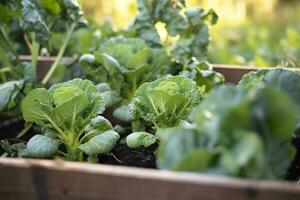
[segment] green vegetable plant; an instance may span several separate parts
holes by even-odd
[[[0,117],[5,118],[19,117],[21,115],[20,108],[22,100],[27,93],[35,87],[36,80],[35,73],[31,65],[26,62],[24,62],[17,65],[18,66],[12,70],[14,71],[9,71],[9,75],[11,80],[7,80],[7,76],[3,74],[3,79],[5,79],[5,82],[0,84]],[[5,73],[5,68],[2,68],[2,72]]]
[[[34,70],[36,69],[37,61],[41,47],[46,47],[51,37],[51,32],[65,32],[66,36],[64,41],[61,46],[55,61],[42,81],[42,84],[46,84],[56,69],[66,49],[68,43],[72,34],[77,27],[81,26],[84,22],[81,9],[76,0],[62,0],[64,1],[56,0],[48,1],[44,0],[40,1],[32,0],[24,0],[20,1],[11,0],[0,3],[0,12],[3,13],[3,18],[1,18],[0,33],[0,53],[5,53],[3,56],[4,64],[8,65],[12,67],[12,62],[15,58],[18,62],[18,54],[14,45],[10,38],[8,36],[10,31],[9,26],[12,21],[16,21],[24,32],[26,42],[31,54],[31,64]],[[5,52],[6,51],[10,52],[13,56],[8,58]]]
[[[256,72],[251,72],[243,76],[242,80],[239,82],[239,86],[245,88],[249,90],[260,85],[272,86],[285,92],[293,101],[297,106],[298,113],[300,113],[300,74],[291,70],[288,70],[280,68],[275,68],[277,69],[264,70],[260,70]],[[297,120],[297,129],[299,129],[300,127],[300,115],[298,115]]]
[[[127,29],[127,35],[144,39],[148,45],[154,48],[161,47],[165,48],[172,59],[172,66],[173,74],[177,74],[180,72],[190,78],[191,78],[197,82],[204,82],[209,85],[218,85],[223,83],[224,79],[222,75],[213,71],[211,67],[206,66],[202,63],[207,60],[207,48],[210,40],[209,33],[209,26],[217,23],[218,17],[216,13],[211,9],[205,13],[204,9],[196,7],[196,8],[185,9],[185,0],[172,1],[168,0],[154,1],[156,0],[137,0],[138,8],[138,12],[132,24]],[[156,26],[158,23],[162,23],[166,29],[167,35],[163,42],[159,34]]]
[[[143,40],[134,38],[125,38],[120,36],[118,37],[114,37],[107,40],[100,45],[99,49],[92,54],[85,54],[80,59],[81,67],[87,77],[90,78],[96,82],[100,83],[99,88],[104,89],[106,93],[104,94],[105,98],[110,99],[106,103],[106,107],[110,107],[114,106],[114,116],[120,120],[129,122],[133,120],[130,114],[128,106],[135,93],[139,86],[148,81],[152,81],[169,73],[170,58],[164,50],[165,49],[153,49],[147,46]],[[105,88],[101,87],[105,84]]]
[[[70,38],[76,28],[80,27],[84,21],[81,10],[77,1],[65,0],[61,1],[55,0],[48,1],[24,0],[20,1],[11,0],[0,2],[0,11],[1,15],[0,24],[0,84],[1,105],[0,112],[0,117],[5,117],[9,116],[20,120],[21,112],[20,106],[23,98],[34,88],[39,84],[36,80],[37,68],[36,70],[37,60],[42,47],[48,47],[49,41],[53,33],[60,32],[66,34],[65,39],[61,45],[55,61],[52,65],[50,69],[41,82],[42,85],[46,85],[56,70],[63,55]],[[23,62],[20,61],[16,45],[9,36],[12,30],[12,23],[17,24],[20,28],[24,37],[31,55],[31,63]],[[33,123],[27,123],[17,137],[23,136],[31,127]]]
[[[77,79],[54,85],[48,89],[38,88],[31,91],[23,100],[22,105],[23,116],[25,121],[35,123],[41,127],[41,133],[34,136],[27,142],[27,152],[28,156],[41,158],[50,157],[57,155],[61,156],[68,160],[80,161],[84,160],[84,153],[88,155],[88,160],[96,163],[98,154],[104,154],[109,152],[116,143],[119,138],[119,134],[112,130],[112,126],[109,121],[100,115],[104,110],[104,101],[100,93],[94,85],[89,80]],[[58,148],[62,145],[62,149]]]
[[[183,171],[194,171],[215,174],[253,178],[260,179],[283,179],[295,155],[295,150],[291,144],[291,138],[296,127],[297,117],[297,111],[296,106],[292,99],[284,92],[278,89],[267,86],[261,86],[255,87],[248,91],[244,87],[227,86],[223,86],[212,91],[202,103],[194,109],[193,113],[189,117],[189,125],[183,124],[169,131],[168,137],[163,138],[157,156],[157,164],[159,168]]]
[[[136,118],[141,118],[148,122],[150,122],[156,127],[156,137],[149,133],[141,132],[136,132],[129,135],[126,140],[128,146],[131,147],[148,146],[156,142],[161,137],[160,133],[164,132],[164,129],[177,126],[181,121],[186,119],[189,114],[196,105],[200,103],[201,97],[201,93],[199,88],[195,82],[185,77],[177,76],[169,77],[161,78],[155,81],[146,83],[139,87],[130,105],[132,114]]]
[[[188,9],[182,15],[181,11],[185,8],[185,1],[172,1],[168,0],[158,1],[152,1],[138,0],[138,12],[133,22],[124,30],[119,31],[116,37],[111,38],[101,43],[99,49],[91,54],[85,54],[80,58],[81,67],[86,77],[100,84],[106,83],[110,86],[106,91],[105,99],[109,99],[107,107],[113,107],[113,116],[122,121],[132,122],[132,127],[138,127],[138,122],[133,122],[133,118],[130,114],[128,104],[132,99],[138,87],[146,82],[153,81],[161,77],[168,75],[179,75],[194,79],[203,92],[207,92],[215,86],[223,84],[225,78],[220,74],[213,71],[212,67],[206,60],[206,53],[209,40],[209,25],[215,24],[218,18],[216,14],[212,9],[207,12],[200,8]],[[166,41],[162,41],[158,33],[156,26],[157,23],[164,23],[168,34]]]

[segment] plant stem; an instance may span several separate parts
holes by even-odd
[[[73,23],[68,31],[66,39],[64,41],[63,45],[62,45],[55,61],[52,65],[50,69],[42,81],[42,84],[45,85],[46,85],[46,84],[49,80],[55,71],[58,66],[59,63],[64,53],[69,41],[74,30],[76,25],[77,24]]]
[[[131,122],[132,132],[143,131],[143,127],[141,121],[139,120],[134,120],[132,121]]]
[[[32,127],[33,123],[30,123],[26,125],[23,129],[16,137],[16,138],[20,138],[24,136],[30,129]]]
[[[2,37],[7,46],[14,55],[16,58],[17,62],[19,62],[19,57],[16,51],[11,43],[11,42],[4,29],[0,24],[0,37]]]
[[[1,68],[0,71],[0,73],[10,72],[11,70],[11,68],[7,67],[3,68]]]
[[[69,160],[76,161],[81,161],[83,160],[83,156],[81,152],[79,151],[78,147],[80,144],[78,135],[74,132],[69,132],[67,133],[67,137],[64,141],[67,150],[67,154],[66,158]]]
[[[35,38],[35,34],[33,34],[32,41],[31,56],[31,63],[34,70],[35,72],[36,70],[37,61],[39,53],[40,45],[36,40]]]

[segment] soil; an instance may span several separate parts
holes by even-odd
[[[157,148],[157,145],[153,145],[150,147],[146,148],[142,147],[142,148],[133,149],[129,148],[126,144],[123,144],[119,143],[114,149],[110,155],[102,156],[100,160],[100,164],[101,163],[116,165],[130,166],[146,168],[156,168],[155,159],[155,155],[154,153]]]
[[[295,146],[297,150],[296,155],[293,162],[292,163],[288,171],[286,178],[286,180],[291,181],[296,181],[300,180],[300,135],[298,135],[293,138],[293,142],[292,142],[294,146]]]

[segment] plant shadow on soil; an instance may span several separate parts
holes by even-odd
[[[123,140],[120,140],[115,147],[111,153],[106,155],[99,155],[99,163],[104,164],[116,165],[127,166],[139,167],[144,168],[156,168],[155,157],[155,152],[157,148],[157,145],[153,145],[147,148],[142,147],[142,148],[131,149],[121,142],[119,142]],[[0,140],[7,139],[12,139],[21,131],[24,126],[24,122],[21,120],[0,120]],[[297,151],[296,155],[286,175],[285,180],[292,181],[298,181],[300,178],[300,133],[293,138],[292,144],[296,147]],[[33,136],[35,131],[32,128],[22,139],[24,142],[29,140]],[[1,155],[5,152],[0,148]],[[13,140],[9,140],[13,143],[16,142]]]

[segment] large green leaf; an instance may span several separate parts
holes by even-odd
[[[203,102],[195,108],[189,119],[189,123],[182,123],[176,128],[167,130],[161,129],[159,133],[161,140],[158,156],[158,167],[165,169],[196,171],[219,174],[262,179],[282,179],[288,169],[295,154],[295,150],[291,144],[292,135],[295,129],[297,112],[296,106],[288,94],[277,88],[259,85],[259,86],[248,91],[244,87],[224,86],[220,87],[210,92]],[[203,163],[199,162],[203,159]]]
[[[52,106],[52,98],[48,91],[46,89],[42,88],[38,88],[30,92],[24,99],[22,103],[22,108],[23,116],[24,120],[30,122],[34,122],[38,124],[42,124],[43,122],[47,122],[51,117],[49,113],[51,112]]]
[[[133,133],[132,133],[126,137],[126,143],[128,147],[133,148],[138,148],[144,146],[144,147],[148,147],[157,142],[158,138],[158,137],[152,134],[145,132],[135,132]]]
[[[184,120],[191,111],[193,107],[199,103],[201,99],[201,95],[199,89],[194,81],[187,78],[178,76],[173,76],[175,77],[162,78],[155,81],[146,83],[139,87],[133,100],[130,106],[133,116],[137,117],[141,117],[147,121],[152,122],[157,127],[161,128],[174,126],[178,124],[180,120]]]
[[[69,124],[69,126],[65,126],[70,128],[76,126],[76,120],[81,114],[89,105],[89,101],[87,97],[83,95],[78,95],[71,99],[57,106],[57,107],[52,110],[52,114],[59,119],[59,124],[65,123]]]
[[[89,118],[93,118],[104,111],[105,107],[104,106],[105,104],[100,92],[98,91],[96,86],[90,81],[88,80],[84,80],[77,78],[74,79],[60,84],[53,85],[49,90],[50,93],[54,94],[59,93],[60,90],[63,95],[59,94],[60,98],[67,98],[58,101],[65,101],[69,98],[71,98],[82,93],[83,93],[86,98],[88,99],[89,103],[89,107],[87,108],[89,111]],[[72,92],[74,92],[73,96],[72,97]]]
[[[126,105],[122,105],[124,106],[121,106],[114,110],[113,115],[116,118],[122,121],[129,122],[131,122],[133,119],[133,117],[130,111],[128,106]]]
[[[23,0],[21,1],[22,7],[22,16],[20,24],[23,29],[28,32],[33,32],[36,36],[37,41],[42,42],[46,42],[48,41],[50,37],[50,33],[41,9],[39,6],[37,1],[33,0]]]
[[[239,135],[235,143],[228,149],[223,150],[220,160],[221,165],[229,174],[249,177],[256,178],[263,176],[262,174],[265,162],[264,159],[264,144],[262,140],[256,133],[250,132],[241,132],[235,135]]]
[[[27,146],[27,152],[29,156],[39,158],[45,158],[52,157],[58,150],[59,144],[57,141],[42,135],[35,135],[28,141]]]
[[[79,148],[87,154],[90,155],[104,154],[107,153],[112,150],[112,149],[120,137],[118,133],[112,130],[110,130],[103,133],[92,138],[87,142],[85,143],[80,145]]]
[[[122,100],[118,93],[115,91],[109,90],[111,91],[106,91],[101,93],[102,98],[103,97],[105,104],[105,108],[109,108],[118,103]]]
[[[89,136],[85,138],[89,139],[97,135],[101,134],[106,131],[114,129],[111,123],[105,118],[102,116],[98,116],[91,120],[91,122],[85,127],[86,134],[90,135]]]
[[[168,129],[168,137],[163,138],[160,145],[158,152],[157,159],[157,167],[164,169],[182,170],[195,171],[202,171],[207,169],[210,165],[212,160],[216,154],[216,150],[209,151],[204,149],[199,145],[202,143],[203,137],[201,134],[195,133],[191,130],[187,129],[183,129],[179,127],[174,127],[176,128]]]
[[[16,99],[18,95],[23,87],[24,83],[24,81],[20,80],[22,81],[12,81],[1,84],[0,85],[0,112],[11,109],[17,105]]]

